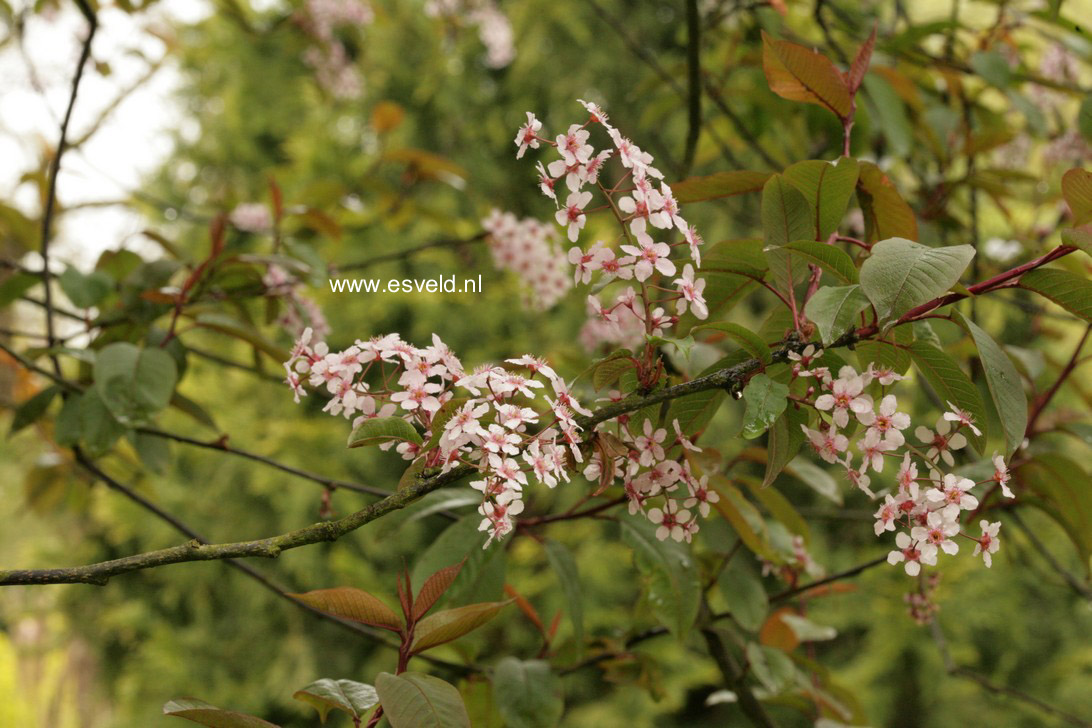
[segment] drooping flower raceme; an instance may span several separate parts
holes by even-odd
[[[582,101],[589,117],[581,124],[573,124],[552,139],[542,132],[542,125],[530,111],[515,138],[518,158],[542,145],[552,146],[559,157],[545,165],[538,163],[539,187],[557,206],[555,218],[571,242],[577,242],[588,226],[589,215],[596,211],[611,211],[620,225],[614,242],[598,241],[587,247],[573,246],[567,258],[576,268],[577,284],[606,284],[615,281],[633,281],[641,287],[624,306],[590,306],[593,315],[580,336],[590,350],[604,343],[628,345],[641,336],[659,335],[688,311],[701,320],[710,313],[704,297],[705,281],[694,274],[700,263],[701,236],[682,217],[677,199],[648,154],[611,125],[605,112],[598,105]],[[598,127],[605,131],[611,148],[596,150],[591,132]],[[615,159],[622,169],[611,187],[605,180],[605,165]],[[672,283],[660,279],[678,275],[679,265],[672,259],[680,249],[692,259]],[[594,207],[596,189],[604,204]]]
[[[885,494],[874,515],[876,536],[895,531],[895,549],[888,554],[889,564],[902,564],[907,573],[916,577],[924,566],[934,566],[940,554],[955,555],[959,550],[958,538],[975,542],[975,554],[981,553],[988,567],[998,547],[997,530],[1001,524],[982,521],[981,536],[974,536],[961,528],[961,520],[981,506],[976,487],[993,483],[1004,497],[1012,498],[1007,467],[1002,456],[993,456],[993,477],[978,482],[942,469],[955,467],[954,453],[969,444],[965,432],[982,435],[972,416],[951,403],[932,429],[919,425],[913,433],[921,446],[909,443],[903,432],[911,427],[910,415],[899,411],[896,395],[886,390],[902,377],[873,363],[862,373],[849,366],[843,366],[834,378],[826,367],[814,366],[824,353],[809,346],[802,354],[790,355],[793,377],[816,377],[815,400],[808,403],[822,415],[818,428],[801,427],[813,451],[825,461],[842,465],[848,481],[873,498],[877,497],[873,490],[888,458],[898,458],[899,464],[895,476],[896,491]],[[851,418],[857,421],[855,449],[851,438],[840,430],[850,431]],[[876,383],[882,388],[877,401],[865,391]],[[860,461],[854,458],[853,451],[859,452]]]
[[[482,222],[483,229],[489,234],[488,241],[496,268],[514,271],[523,282],[527,290],[525,301],[526,305],[542,310],[552,308],[572,287],[570,267],[561,248],[556,228],[532,218],[517,219],[515,215],[494,209]]]

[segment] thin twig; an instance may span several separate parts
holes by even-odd
[[[687,46],[688,94],[688,130],[683,161],[683,177],[688,176],[692,170],[702,125],[702,80],[700,44],[701,40],[701,20],[697,0],[686,0],[686,8],[688,39]]]
[[[65,150],[68,129],[86,63],[89,57],[92,43],[98,26],[96,15],[85,0],[77,0],[77,4],[88,22],[88,31],[82,47],[65,114],[61,124],[59,141],[49,169],[49,180],[41,224],[41,254],[43,261],[41,274],[44,289],[45,319],[48,345],[51,349],[56,341],[54,332],[49,246],[56,203],[56,194],[57,180],[62,156]],[[54,352],[49,355],[55,372],[60,377],[61,371],[59,359]]]
[[[470,237],[460,238],[443,238],[428,242],[415,247],[400,251],[374,256],[365,260],[330,266],[333,271],[339,272],[353,271],[365,269],[381,263],[405,259],[409,258],[423,251],[436,248],[458,248],[485,239],[489,232],[483,230]]]

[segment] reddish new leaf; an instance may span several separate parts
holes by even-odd
[[[416,654],[431,648],[454,640],[472,631],[489,621],[504,607],[513,601],[509,600],[502,602],[479,603],[438,612],[423,619],[416,625],[414,641],[411,646],[411,653]]]
[[[341,587],[288,595],[307,605],[324,612],[346,619],[389,630],[397,633],[401,631],[402,621],[393,610],[375,596],[356,588]]]
[[[465,557],[462,561],[439,570],[430,576],[428,578],[417,593],[412,614],[414,621],[418,620],[426,614],[429,610],[451,585],[461,570],[466,561]]]
[[[514,600],[517,606],[528,618],[545,638],[546,634],[545,627],[539,615],[531,603],[510,584],[505,584],[504,589],[505,593]]]
[[[786,99],[815,104],[827,108],[844,121],[852,115],[853,103],[846,79],[827,57],[794,43],[772,39],[763,31],[763,68],[771,90]]]
[[[857,55],[854,59],[847,76],[847,83],[849,91],[851,95],[856,95],[859,88],[867,71],[875,45],[876,37],[876,27],[874,26],[870,36],[860,48]]]

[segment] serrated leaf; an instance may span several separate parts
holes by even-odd
[[[781,175],[775,174],[764,184],[761,203],[761,215],[765,246],[781,247],[793,241],[811,239],[815,238],[815,211],[801,192]]]
[[[836,230],[845,214],[848,203],[854,191],[859,173],[859,165],[855,159],[846,157],[838,160],[837,164],[819,160],[809,160],[793,164],[784,171],[784,177],[801,192],[815,213],[813,225],[817,233],[815,237],[823,242]]]
[[[447,590],[458,575],[466,561],[465,558],[459,562],[443,568],[429,576],[419,590],[414,600],[413,616],[414,620],[420,619],[439,599]]]
[[[870,302],[858,285],[836,287],[831,286],[820,288],[805,305],[805,315],[816,325],[822,344],[828,346],[856,325],[860,313],[869,306]]]
[[[410,423],[399,417],[377,417],[367,419],[354,429],[349,437],[348,444],[350,448],[370,446],[393,441],[408,441],[419,445],[423,443],[423,438]]]
[[[795,43],[773,39],[763,31],[763,69],[771,90],[783,98],[819,105],[828,109],[841,119],[848,119],[852,113],[852,102],[845,78],[825,56]]]
[[[558,724],[564,709],[560,681],[547,662],[540,660],[522,661],[513,657],[506,657],[499,661],[493,673],[493,697],[498,710],[509,728],[552,728]]]
[[[1006,443],[1006,451],[1009,456],[1021,445],[1024,439],[1028,415],[1027,400],[1020,377],[1014,366],[1002,349],[986,332],[956,311],[955,320],[967,330],[976,344],[986,377],[987,384],[1004,430]]]
[[[414,672],[405,672],[399,675],[382,672],[377,677],[375,686],[386,717],[392,728],[471,728],[469,717],[459,691],[447,682],[425,674]]]
[[[416,626],[411,651],[415,654],[456,639],[478,628],[490,620],[504,607],[513,602],[513,599],[501,602],[490,602],[473,604],[441,611],[424,618]]]
[[[573,625],[574,639],[579,649],[583,649],[584,631],[584,602],[583,591],[576,562],[570,550],[559,542],[547,539],[543,544],[549,563],[557,576],[568,605],[568,616]]]
[[[379,701],[375,688],[366,684],[344,679],[337,680],[324,678],[318,680],[295,692],[292,697],[313,706],[319,713],[321,722],[325,723],[329,712],[334,709],[341,710],[354,718],[363,718]]]
[[[898,237],[916,240],[918,236],[918,228],[914,212],[904,200],[886,174],[871,162],[859,162],[858,197],[865,220],[866,237],[869,242]]]
[[[752,439],[757,437],[767,430],[777,419],[785,409],[788,403],[787,397],[789,390],[787,386],[770,378],[765,374],[758,374],[751,379],[743,390],[743,398],[746,404],[742,433],[745,438]]]
[[[1020,287],[1034,292],[1052,301],[1087,322],[1092,323],[1092,281],[1084,277],[1065,270],[1053,268],[1040,268],[1023,273],[1019,282]]]
[[[660,541],[655,537],[656,526],[644,518],[632,518],[623,516],[621,521],[623,541],[633,549],[635,565],[648,581],[648,603],[659,621],[680,640],[685,637],[696,620],[700,603],[701,587],[696,564],[687,545],[670,540]]]
[[[969,245],[932,248],[901,238],[891,238],[875,244],[869,257],[861,267],[860,278],[862,289],[874,306],[881,322],[895,320],[913,308],[941,295],[955,285],[975,254],[974,248]]]
[[[735,170],[708,175],[692,177],[671,184],[672,192],[677,201],[683,204],[723,198],[761,190],[771,173],[742,170]]]
[[[339,587],[287,595],[301,602],[324,612],[346,619],[397,632],[402,629],[402,620],[390,607],[373,595],[360,589],[349,587]]]
[[[772,363],[772,353],[764,341],[755,333],[744,327],[737,324],[726,322],[715,322],[695,327],[691,332],[710,331],[715,331],[723,334],[734,341],[751,356],[766,364]]]
[[[166,703],[163,708],[163,713],[168,716],[179,717],[210,728],[279,728],[274,724],[251,715],[229,710],[224,710],[202,701],[190,698],[179,698]]]
[[[964,432],[978,453],[985,453],[985,443],[988,436],[987,428],[989,420],[985,405],[977,388],[961,368],[956,360],[944,351],[924,341],[914,341],[909,348],[909,352],[917,369],[943,402],[951,402],[973,416],[975,423],[984,434],[980,437],[969,431]]]
[[[857,284],[859,275],[857,269],[849,255],[839,248],[817,241],[806,240],[793,242],[784,247],[788,250],[792,250],[810,263],[817,265],[826,272],[831,274],[841,282],[847,284]]]

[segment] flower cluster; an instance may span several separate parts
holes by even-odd
[[[595,295],[588,297],[592,318],[581,337],[591,348],[601,343],[628,343],[642,333],[653,336],[675,323],[688,309],[701,320],[709,316],[704,294],[705,281],[695,277],[695,268],[700,266],[701,238],[681,215],[679,205],[661,172],[653,165],[653,158],[611,125],[605,112],[596,104],[581,101],[590,116],[583,124],[571,124],[566,132],[551,139],[543,134],[541,122],[531,112],[515,137],[518,158],[544,144],[554,148],[559,157],[545,165],[538,163],[540,190],[556,204],[555,220],[565,229],[570,242],[576,242],[586,224],[594,189],[598,189],[606,203],[601,209],[612,211],[621,228],[615,243],[597,242],[587,249],[575,245],[568,254],[577,284],[608,283],[617,280],[640,284],[640,293],[627,289],[610,307],[602,305]],[[680,269],[671,256],[676,248],[686,247],[693,264],[687,263],[673,283],[674,290],[658,285],[658,277],[676,276]],[[608,160],[618,160],[624,173],[609,189],[601,178]],[[613,148],[598,150],[590,143],[592,126],[604,128]],[[674,303],[674,313],[667,313],[662,305]],[[655,299],[655,292],[664,292],[668,295]],[[678,239],[670,242],[672,232]]]
[[[552,308],[571,288],[569,267],[561,250],[556,229],[533,218],[518,219],[515,215],[494,209],[482,223],[483,229],[489,233],[489,244],[496,267],[503,270],[511,270],[520,277],[528,292],[526,303],[542,310]]]
[[[298,399],[306,394],[303,384],[324,389],[331,396],[323,411],[354,419],[354,429],[370,418],[400,417],[421,432],[421,444],[408,438],[399,443],[388,442],[407,460],[421,460],[421,467],[447,471],[461,464],[475,468],[481,477],[470,485],[482,492],[481,529],[489,532],[487,543],[512,531],[513,517],[523,511],[523,489],[531,477],[550,488],[569,478],[568,460],[582,461],[580,427],[574,416],[590,414],[571,393],[568,384],[543,360],[528,356],[508,360],[509,368],[488,364],[467,373],[459,360],[435,334],[431,347],[417,348],[394,334],[356,342],[344,351],[332,352],[324,342],[313,342],[310,328],[302,334],[285,365],[287,381]],[[539,426],[538,433],[529,433],[529,426]]]
[[[362,96],[363,80],[348,49],[335,32],[340,27],[359,27],[371,24],[374,19],[374,13],[370,5],[363,0],[307,0],[306,8],[308,27],[316,42],[304,52],[304,61],[314,69],[317,81],[325,90],[337,98],[351,100]]]
[[[268,207],[261,203],[241,203],[234,208],[229,216],[229,220],[234,227],[240,231],[252,233],[261,233],[268,232],[273,226],[272,216]]]
[[[955,554],[959,551],[958,536],[976,542],[975,555],[981,554],[987,567],[991,565],[991,555],[997,551],[999,523],[981,522],[981,536],[971,536],[962,530],[960,521],[965,512],[976,511],[980,502],[971,490],[985,483],[996,483],[1005,497],[1014,497],[1008,486],[1009,474],[1002,456],[993,456],[994,476],[978,482],[942,469],[955,467],[954,453],[968,445],[966,431],[982,435],[971,416],[951,403],[933,430],[922,425],[913,430],[916,446],[904,434],[912,424],[909,415],[898,411],[897,397],[886,389],[902,377],[893,371],[871,364],[864,373],[843,365],[835,378],[827,368],[813,365],[824,353],[810,346],[800,353],[789,356],[794,360],[793,376],[815,378],[819,384],[808,389],[808,395],[818,394],[809,404],[825,416],[817,429],[801,426],[813,451],[827,462],[842,465],[849,481],[874,499],[878,496],[870,489],[872,474],[882,473],[889,458],[898,459],[896,493],[887,493],[875,514],[875,535],[899,529],[888,562],[903,565],[909,575],[916,576],[924,565],[936,565],[938,553]],[[880,387],[881,395],[878,401],[866,391],[875,381]],[[855,459],[851,445],[851,419],[860,460]]]
[[[492,0],[429,0],[425,5],[425,13],[430,16],[451,19],[460,18],[469,24],[477,26],[479,38],[486,49],[486,65],[492,68],[502,68],[508,65],[514,60],[516,52],[512,27],[507,17]]]
[[[328,335],[330,330],[324,314],[317,302],[300,292],[300,280],[279,265],[270,264],[262,280],[266,288],[266,295],[280,299],[283,307],[276,323],[295,338],[301,336],[305,329],[311,329],[315,337],[321,339]]]

